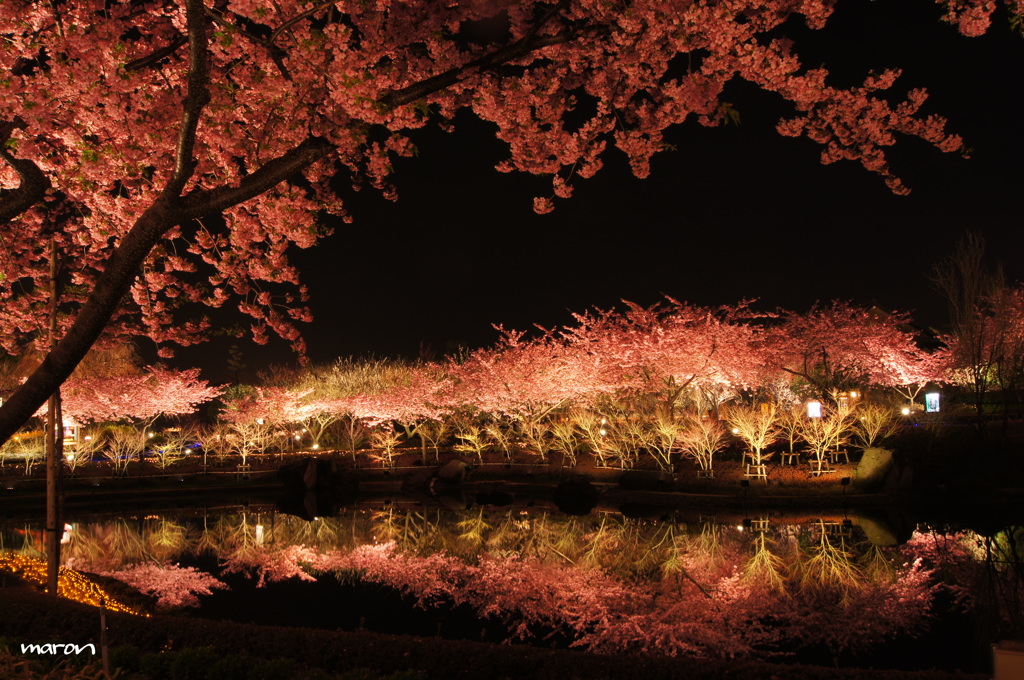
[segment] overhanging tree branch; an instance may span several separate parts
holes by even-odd
[[[326,157],[333,151],[333,146],[324,138],[312,136],[242,179],[237,185],[196,191],[184,197],[179,195],[194,172],[196,164],[193,155],[199,121],[210,96],[208,89],[206,18],[202,0],[189,0],[187,7],[190,50],[188,88],[176,150],[174,171],[160,197],[139,218],[109,258],[91,294],[68,331],[23,385],[0,408],[0,442],[6,441],[32,416],[55,389],[66,380],[100,335],[135,280],[142,265],[162,236],[175,225],[224,210],[256,197]],[[416,101],[453,85],[472,75],[515,60],[544,47],[567,42],[575,36],[570,33],[536,38],[538,26],[522,39],[462,66],[384,95],[379,104],[389,109]],[[34,164],[13,159],[7,153],[4,158],[23,173],[23,186],[36,189],[40,180],[46,183],[39,195],[50,185]],[[557,12],[548,12],[541,20],[545,22]],[[28,207],[11,212],[13,217]]]
[[[5,224],[23,213],[36,203],[41,200],[51,185],[50,181],[34,162],[26,159],[15,158],[6,148],[6,144],[12,132],[16,129],[24,127],[24,123],[19,120],[11,122],[0,123],[0,157],[16,171],[20,179],[20,186],[0,199],[0,225]]]
[[[565,43],[570,41],[576,35],[569,33],[550,36],[538,37],[529,36],[459,67],[425,79],[403,88],[389,92],[378,100],[381,106],[388,110],[417,101],[429,95],[452,86],[472,75],[487,71],[525,56],[544,47]]]
[[[164,190],[164,195],[170,197],[179,196],[185,184],[193,173],[196,165],[193,155],[198,125],[203,109],[210,100],[208,84],[206,19],[204,6],[202,0],[187,0],[187,18],[189,49],[188,93],[184,102],[184,111],[176,149],[175,166],[174,172]]]

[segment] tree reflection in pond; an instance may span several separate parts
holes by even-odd
[[[774,524],[763,518],[737,526],[630,519],[610,514],[579,518],[513,509],[497,514],[478,509],[461,513],[390,508],[376,511],[354,510],[341,517],[308,521],[267,511],[182,518],[152,517],[77,524],[65,549],[67,564],[75,569],[118,576],[167,603],[184,604],[221,583],[215,578],[236,573],[250,574],[260,586],[287,579],[312,580],[328,573],[382,585],[414,598],[422,606],[466,606],[485,618],[500,618],[516,640],[556,632],[581,647],[597,651],[719,656],[773,656],[811,648],[826,649],[834,655],[863,651],[898,636],[924,632],[936,594],[947,588],[958,604],[1000,612],[1002,630],[1020,630],[1021,595],[1020,582],[1021,531],[1013,528],[986,538],[975,533],[919,531],[900,548],[881,548],[859,538],[859,529],[848,524],[821,520],[798,525]],[[4,546],[28,554],[38,551],[31,531],[3,527]],[[220,566],[217,574],[205,575],[172,563],[215,554]]]

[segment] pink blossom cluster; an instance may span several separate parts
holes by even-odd
[[[572,194],[574,181],[598,173],[612,147],[626,156],[636,177],[645,177],[669,127],[691,120],[718,126],[730,117],[721,93],[731,81],[744,80],[793,104],[797,116],[780,124],[782,134],[805,136],[822,146],[822,161],[851,160],[882,176],[897,193],[907,190],[889,168],[886,152],[898,135],[918,137],[946,152],[962,148],[939,117],[919,113],[925,92],[913,89],[902,103],[887,99],[897,71],[867,77],[861,87],[836,88],[825,69],[805,69],[785,31],[796,19],[817,30],[830,21],[836,0],[740,0],[685,3],[641,0],[624,7],[601,0],[437,3],[429,0],[309,3],[304,0],[193,2],[193,20],[204,29],[201,51],[190,50],[188,3],[159,0],[68,0],[57,4],[11,0],[0,6],[0,143],[0,190],[23,189],[27,168],[37,171],[52,187],[3,230],[5,249],[0,265],[0,286],[0,343],[10,352],[40,340],[46,314],[51,239],[69,282],[61,296],[60,329],[68,329],[102,273],[122,265],[124,257],[142,258],[129,295],[112,314],[106,336],[140,335],[155,339],[164,355],[176,344],[195,343],[210,323],[194,313],[194,304],[221,307],[231,299],[252,319],[252,335],[263,342],[272,331],[303,351],[296,324],[308,320],[307,293],[286,253],[292,247],[308,248],[329,231],[318,217],[323,212],[349,218],[331,183],[336,177],[395,196],[390,179],[394,160],[416,153],[409,134],[430,124],[449,127],[462,109],[494,124],[509,154],[498,168],[550,177],[552,194],[534,200],[539,213]],[[986,31],[996,0],[944,0],[945,17],[968,36]],[[507,19],[508,33],[489,41],[471,31],[480,21]],[[138,241],[139,254],[118,249],[146,224],[157,230]],[[194,140],[178,137],[191,115],[196,123]],[[1017,20],[1024,10],[1021,0],[1002,3]],[[677,66],[680,56],[694,64],[683,72]]]
[[[944,380],[949,376],[946,356],[919,350],[904,315],[867,311],[841,302],[815,308],[807,313],[758,314],[745,304],[715,308],[700,307],[670,300],[647,308],[627,302],[624,311],[599,311],[576,315],[576,324],[553,330],[541,330],[536,337],[500,328],[501,337],[493,347],[477,350],[464,359],[415,368],[407,385],[318,403],[323,410],[339,409],[372,423],[438,420],[464,409],[517,420],[541,418],[570,405],[592,405],[603,396],[659,394],[670,404],[686,391],[720,395],[720,399],[731,398],[740,389],[755,389],[801,377],[819,397],[842,385],[900,387]]]
[[[218,397],[223,390],[199,379],[199,368],[179,371],[154,365],[138,375],[76,379],[69,380],[61,389],[63,413],[79,422],[111,421],[126,418],[144,420],[161,415],[174,415],[191,413],[201,404]]]
[[[146,594],[157,597],[157,606],[163,608],[190,607],[199,606],[198,595],[211,595],[213,589],[222,589],[227,587],[222,581],[207,573],[191,567],[183,567],[168,563],[163,564],[141,563],[114,572],[102,572],[102,575],[119,580]]]

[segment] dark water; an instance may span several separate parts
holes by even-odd
[[[152,595],[155,607],[187,611],[190,615],[247,622],[351,630],[361,628],[385,632],[591,649],[595,651],[754,657],[807,663],[980,671],[988,669],[991,641],[1021,635],[1021,560],[1024,532],[1019,526],[988,527],[984,533],[951,525],[906,524],[899,529],[882,514],[809,513],[804,517],[772,515],[664,516],[655,520],[607,512],[572,518],[550,510],[514,506],[456,511],[413,505],[344,508],[338,516],[308,521],[257,505],[111,517],[70,517],[63,554],[68,567],[118,579]],[[0,522],[0,551],[43,557],[40,526],[28,521]]]

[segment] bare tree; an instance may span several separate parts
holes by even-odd
[[[715,454],[725,446],[725,430],[720,421],[710,418],[703,418],[699,415],[689,414],[684,418],[678,439],[679,444],[684,454],[695,459],[703,475],[713,477],[713,459]]]
[[[746,443],[753,455],[754,465],[759,466],[763,465],[768,456],[764,453],[764,449],[777,441],[781,433],[777,425],[778,407],[774,402],[765,402],[760,404],[746,405],[739,404],[731,405],[726,416],[728,422],[736,430],[736,434]]]
[[[947,343],[950,347],[952,361],[962,381],[970,388],[979,430],[982,426],[985,396],[989,389],[997,354],[994,350],[999,330],[994,317],[986,308],[999,290],[1005,288],[1003,272],[1000,267],[990,268],[985,264],[985,243],[982,236],[974,232],[968,232],[955,248],[953,254],[933,266],[931,281],[946,298],[952,333]]]

